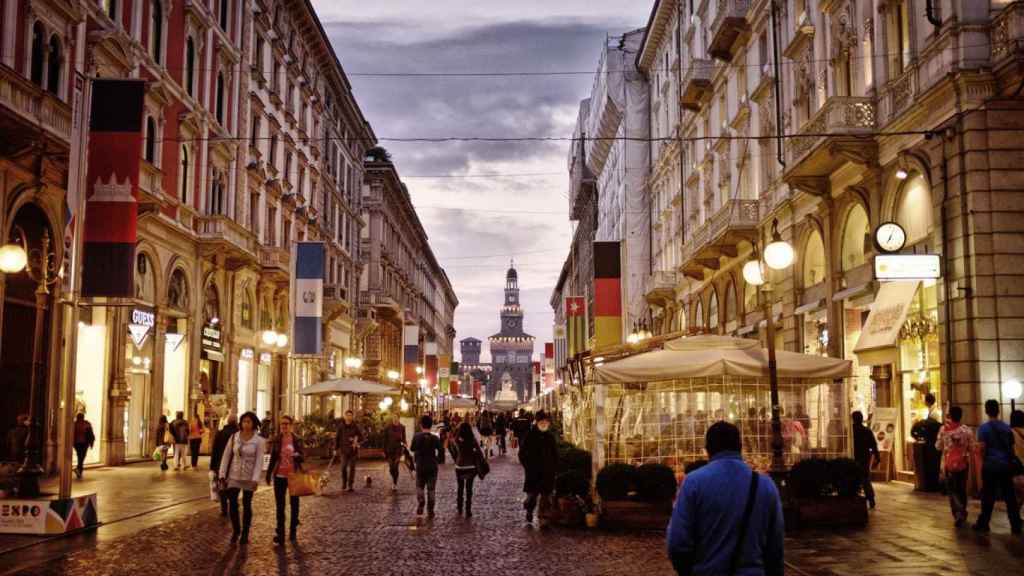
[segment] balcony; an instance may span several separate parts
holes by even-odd
[[[877,143],[870,136],[875,132],[877,124],[877,107],[874,99],[867,97],[842,97],[834,96],[827,99],[824,106],[786,143],[786,155],[788,170],[784,177],[785,182],[796,188],[816,195],[825,194],[828,174],[848,162],[866,165],[877,159]]]
[[[323,315],[325,319],[329,322],[343,315],[352,316],[352,304],[349,298],[347,287],[341,284],[325,284],[323,288],[323,302],[324,306]]]
[[[681,99],[681,104],[683,108],[693,111],[699,111],[706,96],[710,93],[712,85],[711,81],[714,65],[712,61],[703,59],[692,59],[682,80]]]
[[[288,284],[290,277],[290,253],[286,249],[274,246],[261,246],[259,250],[259,262],[265,277],[280,284]]]
[[[645,295],[645,299],[649,304],[659,306],[665,306],[675,301],[675,288],[678,282],[676,272],[672,271],[655,271],[649,279]]]
[[[227,269],[234,269],[256,262],[256,236],[243,226],[225,216],[219,215],[212,216],[199,216],[194,220],[199,241],[201,254],[207,257],[211,256],[218,260],[222,259]]]
[[[718,0],[716,14],[710,28],[711,41],[708,48],[708,53],[713,57],[728,62],[732,57],[732,48],[743,35],[747,33],[749,28],[746,16],[750,6],[750,0]]]
[[[681,257],[682,264],[681,270],[685,275],[701,280],[705,269],[719,270],[721,257],[736,257],[738,253],[738,246],[741,241],[753,241],[756,237],[759,220],[759,200],[740,200],[734,199],[726,202],[711,218],[695,229],[683,247]]]
[[[138,200],[140,213],[150,210],[156,210],[166,204],[162,187],[163,175],[161,170],[149,162],[145,160],[141,162],[140,169],[139,192]]]
[[[0,131],[8,142],[22,142],[38,138],[40,132],[64,147],[70,148],[71,128],[71,110],[69,105],[21,76],[9,67],[0,65],[0,107],[13,114],[18,123],[12,126],[6,120],[0,121]]]

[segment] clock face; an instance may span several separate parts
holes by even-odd
[[[894,222],[887,222],[878,226],[875,235],[875,241],[878,248],[885,252],[897,252],[903,248],[906,241],[906,234],[903,228],[898,224]]]
[[[507,319],[506,322],[506,326],[510,328],[514,328],[516,325],[516,321],[513,319]]]

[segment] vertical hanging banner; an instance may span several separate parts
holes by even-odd
[[[325,246],[323,242],[297,242],[294,260],[294,305],[293,342],[292,353],[299,355],[316,355],[321,353],[322,337],[323,290],[325,266]]]
[[[418,383],[418,375],[415,368],[419,365],[419,325],[405,325],[403,335],[404,352],[403,359],[404,364],[403,375],[403,381],[414,384]]]
[[[437,342],[426,342],[425,347],[424,376],[427,380],[429,389],[436,389],[438,382],[438,371],[439,367],[438,346]]]
[[[452,372],[451,367],[451,355],[440,355],[438,361],[439,365],[438,372],[438,386],[440,393],[446,395],[450,393],[449,380]]]
[[[582,353],[586,350],[587,333],[586,316],[586,300],[582,297],[575,296],[565,297],[566,337],[568,358],[573,358]]]
[[[92,82],[92,90],[84,223],[81,294],[85,297],[129,298],[134,296],[134,269],[137,232],[137,204],[143,135],[142,126],[145,82],[141,80],[119,80],[97,79]]]
[[[546,390],[553,388],[554,384],[555,364],[555,342],[547,342],[545,345],[545,351],[543,359],[543,389]]]
[[[620,242],[593,242],[594,280],[594,324],[595,350],[622,344],[622,302],[621,279],[621,251]]]

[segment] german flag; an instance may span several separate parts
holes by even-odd
[[[594,294],[595,350],[601,349],[622,344],[622,310],[620,241],[613,242],[594,242],[593,258],[594,264]]]
[[[586,302],[584,297],[571,296],[565,298],[566,337],[568,358],[573,358],[586,350],[587,334],[587,327]]]

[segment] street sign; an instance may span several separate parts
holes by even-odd
[[[940,257],[934,254],[921,255],[901,254],[885,254],[874,257],[875,278],[880,281],[893,280],[923,280],[939,278],[941,274]]]

